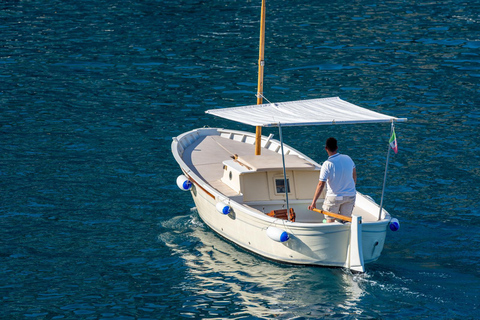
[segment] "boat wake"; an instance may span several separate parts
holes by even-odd
[[[399,276],[399,272],[381,269],[374,264],[364,273],[352,273],[349,269],[312,267],[304,267],[279,264],[250,253],[223,239],[206,226],[194,208],[189,213],[163,221],[158,239],[171,249],[172,255],[179,259],[183,265],[185,274],[177,289],[185,293],[186,297],[179,312],[184,317],[198,318],[203,317],[216,318],[252,316],[262,319],[289,319],[293,317],[322,318],[340,318],[379,317],[387,314],[394,315],[406,308],[414,308],[412,301],[425,308],[425,314],[448,302],[433,293],[439,289],[431,287],[430,294],[425,292],[426,284],[414,277]],[[383,306],[377,310],[365,309],[378,295],[396,303]],[[442,274],[426,274],[421,277],[443,277]]]
[[[188,214],[175,217],[162,223],[162,232],[157,238],[172,250],[172,254],[180,257],[186,269],[185,280],[179,285],[179,289],[190,293],[179,313],[185,317],[214,317],[223,318],[227,316],[241,317],[252,316],[265,319],[274,317],[283,319],[306,315],[316,318],[342,317],[362,314],[364,312],[358,306],[364,294],[360,276],[352,275],[348,270],[293,266],[274,263],[245,251],[230,243],[226,242],[209,229],[200,219],[195,209]]]

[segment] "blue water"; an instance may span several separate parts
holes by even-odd
[[[405,319],[480,319],[480,195],[480,147],[478,136],[480,121],[480,4],[457,0],[433,1],[267,1],[265,95],[271,102],[337,96],[347,101],[398,117],[408,117],[409,122],[396,125],[399,153],[391,158],[384,207],[402,223],[400,231],[388,234],[383,254],[377,262],[368,265],[365,275],[353,275],[343,269],[283,266],[252,255],[219,238],[200,221],[190,195],[177,190],[174,179],[181,173],[170,152],[171,137],[204,125],[254,131],[250,127],[206,115],[206,109],[255,104],[260,1],[133,1],[3,0],[0,5],[0,319],[172,319],[191,318],[272,319]],[[285,141],[320,162],[327,158],[321,144],[331,134],[340,141],[340,151],[349,154],[357,164],[358,189],[379,202],[390,126],[378,124],[284,129]]]

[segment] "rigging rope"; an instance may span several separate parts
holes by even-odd
[[[266,100],[268,103],[273,104],[273,103],[268,100],[263,94],[259,93],[258,93],[254,95],[258,98],[261,97],[261,98]]]

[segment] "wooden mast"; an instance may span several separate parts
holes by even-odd
[[[263,86],[264,64],[265,64],[264,59],[265,34],[265,15],[266,17],[265,8],[265,0],[262,0],[261,12],[260,33],[259,55],[258,66],[258,78],[257,101],[257,105],[262,104],[263,102]],[[261,136],[262,126],[256,126],[255,155],[261,155]]]

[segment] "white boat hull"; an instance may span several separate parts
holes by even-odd
[[[241,134],[248,136],[253,135],[246,132],[231,131],[220,129],[198,129],[174,138],[172,145],[172,151],[183,172],[194,183],[190,191],[200,217],[210,228],[223,237],[243,248],[266,258],[285,263],[350,268],[351,224],[311,222],[294,222],[272,218],[247,205],[235,201],[235,197],[229,197],[214,188],[200,177],[196,171],[187,164],[182,157],[185,149],[199,137],[211,134],[216,135],[230,131],[232,135]],[[365,263],[369,263],[378,259],[383,249],[390,215],[383,209],[381,221],[364,221],[361,226],[360,243],[361,249],[356,251],[361,252]],[[356,208],[363,213],[367,212],[373,216],[378,215],[379,206],[362,194],[358,193],[357,197]],[[268,236],[266,231],[268,227],[275,227],[288,232],[289,240],[284,242],[274,241]],[[222,214],[216,208],[216,204],[221,201],[229,205],[231,209],[229,214]],[[297,153],[310,161],[314,161],[288,146],[292,153]],[[267,138],[263,137],[264,143]]]
[[[283,220],[272,223],[256,217],[252,214],[247,213],[244,207],[231,203],[233,210],[230,215],[222,215],[215,208],[216,201],[199,188],[193,187],[192,194],[200,218],[213,230],[221,236],[233,242],[243,248],[269,259],[294,264],[345,267],[350,239],[350,224],[307,224],[294,223]],[[378,259],[383,248],[388,221],[381,221],[377,223],[363,224],[362,237],[362,247],[364,262],[368,263]],[[266,230],[270,225],[288,232],[290,239],[283,243],[271,240],[267,235]]]

